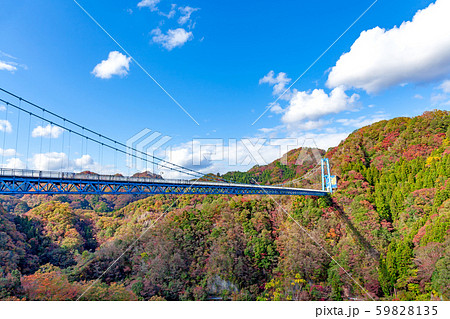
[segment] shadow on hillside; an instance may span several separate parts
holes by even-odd
[[[379,261],[380,257],[380,253],[365,239],[353,224],[345,213],[343,208],[337,203],[336,203],[335,199],[332,199],[332,206],[336,211],[338,216],[341,220],[345,222],[345,223],[352,233],[361,246],[365,249],[374,260]]]

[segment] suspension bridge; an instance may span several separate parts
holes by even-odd
[[[0,87],[0,111],[4,112],[4,119],[0,119],[0,130],[3,134],[1,153],[2,161],[0,171],[0,194],[7,195],[34,194],[85,194],[110,195],[131,194],[135,195],[172,194],[216,194],[239,195],[247,194],[274,195],[301,195],[324,196],[335,188],[335,178],[331,174],[328,159],[321,159],[322,175],[322,190],[254,184],[241,184],[232,182],[178,165],[126,145],[67,119]],[[105,167],[112,172],[118,169],[118,156],[126,156],[142,162],[147,172],[148,165],[155,165],[160,168],[185,176],[185,179],[167,179],[123,176],[116,174],[95,174],[87,171],[96,167]],[[89,145],[98,147],[98,162],[94,161],[89,154],[88,149]],[[102,162],[108,159],[114,159],[114,164]],[[20,160],[20,155],[25,156],[25,161]],[[58,142],[51,141],[58,138]]]

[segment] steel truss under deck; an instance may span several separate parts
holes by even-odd
[[[101,195],[108,194],[112,195],[125,194],[141,195],[144,194],[150,195],[157,194],[217,194],[240,195],[248,194],[273,195],[304,195],[323,196],[327,194],[327,191],[257,185],[199,182],[178,180],[174,181],[159,180],[132,178],[117,178],[125,180],[123,181],[108,177],[103,180],[101,176],[77,176],[73,174],[63,174],[59,173],[57,177],[35,177],[34,171],[30,176],[22,176],[16,172],[11,176],[7,176],[3,171],[0,177],[0,194],[6,194],[10,195],[19,194],[96,194]],[[40,171],[38,176],[44,175]]]

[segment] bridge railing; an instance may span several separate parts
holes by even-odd
[[[188,180],[176,179],[157,179],[142,177],[114,176],[116,175],[87,174],[77,173],[62,172],[48,171],[28,170],[18,169],[12,169],[0,168],[0,176],[16,177],[35,178],[65,179],[88,180],[110,181],[125,182],[138,182],[161,183],[165,183],[167,182],[185,184],[191,184],[192,182]]]

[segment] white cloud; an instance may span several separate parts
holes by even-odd
[[[17,58],[12,55],[11,55],[0,50],[0,56],[3,56],[9,59],[17,60]]]
[[[24,163],[18,158],[11,158],[7,160],[5,164],[2,165],[3,168],[16,169],[23,169],[26,167],[25,163]]]
[[[187,32],[184,28],[170,29],[168,30],[167,34],[162,33],[160,29],[156,28],[150,32],[154,35],[152,41],[161,45],[169,51],[177,47],[181,47],[188,41],[192,40],[193,36],[192,32]]]
[[[330,72],[327,83],[328,87],[333,88],[340,86],[359,88],[371,93],[397,85],[408,83],[420,83],[437,80],[446,76],[450,73],[450,0],[437,0],[434,4],[416,13],[412,21],[404,22],[398,27],[387,30],[378,27],[361,33],[360,37],[352,45],[350,52],[343,54]]]
[[[71,166],[65,153],[51,152],[49,153],[36,154],[32,157],[31,161],[33,165],[34,169],[41,170],[55,170],[66,169]]]
[[[183,25],[187,23],[187,22],[191,22],[190,18],[193,12],[197,11],[200,9],[198,8],[194,8],[187,6],[185,7],[180,7],[179,10],[181,14],[180,18],[178,19],[178,23],[181,25]]]
[[[174,17],[176,13],[176,9],[175,11],[177,5],[175,4],[171,4],[171,8],[169,12],[167,14],[159,10],[158,9],[158,14],[167,18],[170,19]]]
[[[304,122],[300,122],[296,127],[297,128],[300,130],[308,131],[313,130],[315,130],[323,127],[328,124],[330,124],[330,121],[323,120],[319,119],[321,120],[312,120]]]
[[[444,93],[433,93],[430,98],[432,105],[436,106],[441,105],[446,105],[448,101],[448,95]]]
[[[90,155],[84,154],[86,155],[83,155],[79,158],[74,161],[75,166],[80,169],[86,169],[93,166],[91,165],[94,165],[94,161],[92,157]]]
[[[287,77],[286,73],[282,72],[278,73],[278,74],[275,78],[275,74],[273,70],[272,69],[269,73],[259,80],[259,84],[267,83],[268,84],[273,86],[273,95],[279,95],[283,93],[286,89],[286,85],[291,81],[291,79]]]
[[[15,149],[4,149],[0,148],[0,156],[7,156],[5,157],[16,156],[17,154],[17,153]]]
[[[50,152],[48,153],[34,154],[30,161],[32,169],[47,171],[61,171],[76,172],[89,170],[90,171],[102,174],[112,174],[117,173],[112,166],[103,166],[96,162],[94,160],[91,156],[87,154],[83,155],[79,158],[73,159],[73,160],[68,158],[67,154],[60,152]]]
[[[157,4],[161,1],[159,0],[142,0],[136,5],[141,8],[143,7],[147,7],[152,11],[157,11]]]
[[[46,127],[38,126],[32,130],[32,137],[40,137],[53,138],[57,138],[62,134],[64,130],[61,127],[53,125],[48,124]]]
[[[270,106],[270,111],[276,114],[279,114],[284,113],[285,110],[283,109],[282,108],[278,103],[274,103],[276,104],[272,104],[271,108]]]
[[[18,60],[17,58],[0,50],[0,57],[3,57],[3,59],[0,59],[0,70],[4,70],[13,73],[19,69],[17,68],[27,69],[26,65],[11,61],[12,60]]]
[[[0,104],[0,111],[6,111],[6,106],[2,104]]]
[[[284,128],[285,127],[281,125],[279,126],[278,126],[270,128],[261,128],[257,130],[264,134],[262,135],[264,136],[271,136],[276,137],[280,130]]]
[[[177,5],[175,4],[171,4],[170,11],[167,13],[162,12],[157,6],[160,2],[160,0],[144,0],[140,2],[139,2],[137,6],[141,8],[146,7],[148,7],[152,12],[156,12],[161,16],[163,16],[169,19],[173,18],[174,17],[176,13],[176,9]]]
[[[307,120],[317,121],[321,117],[331,114],[334,114],[354,108],[360,95],[354,94],[351,97],[347,95],[342,87],[338,87],[331,91],[329,95],[321,89],[316,89],[311,92],[300,91],[294,93],[282,118],[283,122],[288,125],[288,128],[294,129],[306,124],[303,123]]]
[[[0,120],[0,131],[6,132],[8,133],[12,132],[12,127],[11,123],[7,120]]]
[[[440,89],[442,89],[442,91],[446,93],[450,93],[450,80],[446,80],[441,84]]]
[[[94,70],[91,72],[97,77],[103,79],[110,79],[113,75],[117,75],[121,77],[126,76],[129,70],[129,65],[131,61],[131,58],[126,56],[121,53],[117,51],[110,52],[107,60],[103,60],[102,62],[95,66]]]
[[[326,150],[331,147],[337,146],[340,142],[344,140],[349,136],[351,132],[334,132],[330,133],[307,133],[303,135],[294,135],[305,140],[305,147],[317,147]]]
[[[414,97],[416,99],[423,99],[423,96],[419,94],[415,94]]]
[[[362,116],[357,118],[351,119],[340,119],[336,120],[336,121],[344,126],[357,128],[361,128],[379,121],[386,120],[387,118],[385,115],[381,114],[377,114],[370,117],[366,116]]]
[[[13,64],[15,63],[4,61],[0,61],[0,70],[5,70],[11,72],[13,72],[17,70],[17,67]]]
[[[431,94],[430,100],[433,107],[448,107],[450,104],[450,80],[445,80],[442,84],[434,88],[437,92],[436,91]]]

